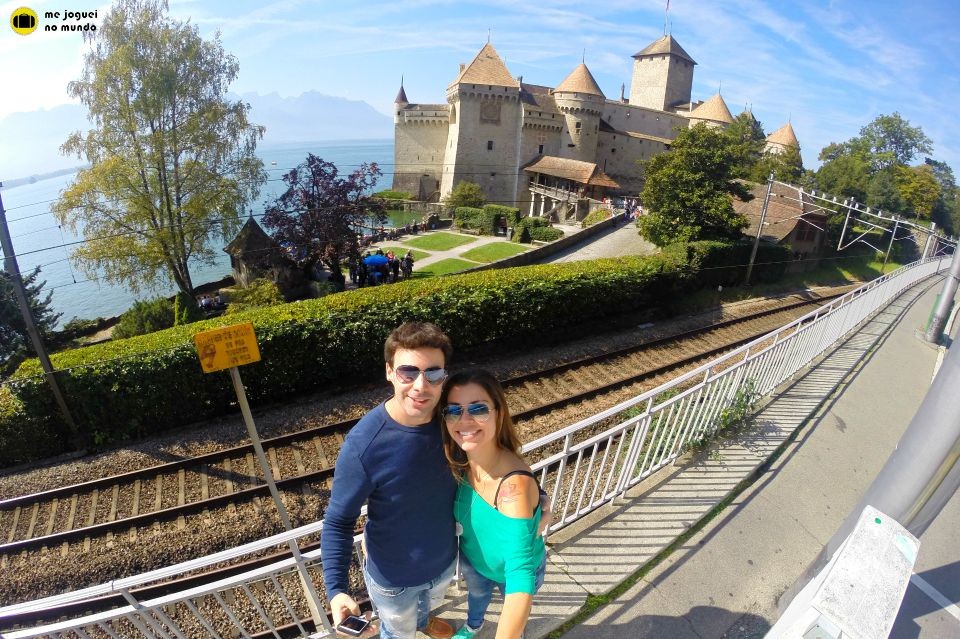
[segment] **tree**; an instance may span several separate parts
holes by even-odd
[[[861,202],[865,201],[871,177],[871,168],[869,160],[859,152],[831,156],[827,156],[822,152],[820,156],[821,160],[829,158],[816,173],[815,181],[817,190],[823,191],[838,197],[852,197]]]
[[[382,225],[386,219],[383,200],[369,195],[382,173],[376,163],[365,163],[345,178],[340,176],[335,165],[309,153],[306,160],[282,177],[288,187],[267,210],[262,220],[264,225],[309,277],[315,266],[322,264],[330,270],[330,278],[342,290],[346,284],[341,269],[342,263],[349,258],[359,256],[358,230],[373,225]]]
[[[905,212],[905,204],[901,195],[892,168],[877,173],[871,178],[868,185],[865,203],[872,208],[883,212],[899,214]]]
[[[804,173],[800,148],[791,145],[779,152],[770,152],[765,154],[757,160],[746,176],[749,181],[756,182],[765,182],[772,172],[776,180],[795,184],[802,180]]]
[[[486,199],[480,185],[478,184],[466,181],[460,181],[454,187],[444,200],[444,204],[451,208],[469,207],[480,208],[486,203]]]
[[[931,167],[934,176],[941,188],[941,196],[934,205],[930,218],[949,234],[953,236],[960,227],[960,190],[957,185],[953,171],[949,165],[944,162],[926,158],[925,163]]]
[[[248,199],[255,198],[267,174],[253,151],[264,130],[248,121],[249,105],[225,98],[225,92],[238,73],[237,59],[223,51],[218,37],[205,42],[195,26],[168,18],[166,3],[159,0],[118,0],[97,31],[84,34],[91,45],[80,80],[69,83],[68,92],[87,107],[92,130],[73,133],[60,149],[90,162],[53,207],[59,222],[82,232],[86,242],[72,253],[87,276],[125,285],[132,291],[168,282],[192,296],[191,261],[211,263],[217,255],[213,241],[233,236],[241,224],[241,209]]]
[[[764,148],[766,144],[766,136],[760,122],[748,111],[744,111],[737,116],[732,123],[723,132],[731,139],[738,167],[738,176],[745,177],[752,174],[755,166],[762,158]],[[759,181],[766,180],[766,174]]]
[[[928,154],[932,152],[932,142],[923,132],[921,128],[911,126],[908,121],[903,119],[897,111],[890,115],[880,115],[860,130],[860,138],[872,154],[875,168],[881,169],[896,165],[907,165],[919,154]]]
[[[4,270],[0,270],[0,371],[8,372],[34,351],[16,297],[12,276]],[[46,285],[45,281],[37,282],[40,271],[39,267],[22,277],[25,292],[34,323],[41,334],[48,333],[53,330],[62,314],[53,312],[51,305],[52,292],[48,291],[44,296],[42,289]]]
[[[752,198],[746,186],[734,180],[736,165],[736,154],[729,137],[701,123],[678,134],[670,151],[656,155],[645,163],[646,174],[642,200],[649,213],[640,220],[641,234],[660,247],[673,242],[705,239],[737,240],[748,223],[744,217],[733,210],[731,195],[746,202]]]
[[[930,219],[934,207],[941,194],[941,187],[935,177],[931,166],[925,164],[914,167],[897,166],[896,183],[908,211],[912,211],[918,218]]]

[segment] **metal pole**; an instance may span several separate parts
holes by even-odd
[[[286,509],[281,499],[269,464],[267,460],[252,416],[237,366],[229,368],[230,375],[238,400],[243,418],[267,484],[285,529],[289,532],[293,528]],[[306,567],[298,545],[296,539],[289,539],[288,544],[296,563],[299,577],[307,593],[307,600],[315,625],[321,626],[328,631],[332,631],[322,607],[321,601]]]
[[[56,378],[54,369],[47,353],[41,336],[35,324],[26,294],[18,264],[9,233],[1,196],[0,197],[0,246],[4,254],[4,269],[9,274],[20,310],[33,348],[40,362],[62,416],[72,434],[75,447],[81,451],[86,445],[85,439],[81,434],[68,408]]]
[[[960,278],[960,244],[954,248],[953,260],[942,291],[936,305],[933,316],[925,334],[926,341],[937,344],[941,341],[945,324],[952,307]]]
[[[894,217],[895,224],[892,233],[891,239],[888,245],[888,248],[885,254],[881,270],[881,274],[884,274],[886,264],[888,260],[896,234],[898,227],[899,222],[898,218]]]
[[[847,211],[844,224],[842,229],[840,238],[838,244],[837,251],[842,250],[843,245],[843,241],[848,224],[850,215],[850,211],[848,208]]]
[[[761,212],[758,228],[754,243],[752,249],[744,281],[742,286],[749,286],[751,276],[755,258],[757,253],[760,239],[762,232],[768,205],[771,195],[774,178],[774,173],[771,172],[768,181],[768,186]]]

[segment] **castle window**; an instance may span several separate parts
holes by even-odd
[[[582,123],[579,121],[578,120],[575,124],[575,128],[578,132],[581,129]]]
[[[540,144],[538,148],[538,154],[541,155],[543,154],[544,150],[544,145],[542,144]]]
[[[491,140],[487,142],[487,149],[488,151],[493,150],[494,146],[494,142]]]
[[[611,151],[611,153],[616,153],[616,148],[612,148]]]
[[[495,177],[496,175],[496,173],[495,172],[491,172],[490,175],[490,177]]]

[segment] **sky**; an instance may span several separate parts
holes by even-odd
[[[604,0],[588,3],[569,0],[426,0],[345,2],[335,1],[169,0],[171,16],[195,23],[206,38],[219,31],[224,48],[239,60],[240,72],[230,91],[293,96],[309,91],[362,100],[389,116],[402,78],[410,102],[442,103],[461,62],[468,63],[489,38],[512,74],[532,83],[556,87],[583,59],[608,98],[617,99],[623,82],[628,96],[633,55],[664,34],[665,27],[697,63],[692,98],[701,101],[720,91],[734,116],[749,106],[768,134],[790,120],[800,141],[805,167],[817,168],[819,151],[829,143],[847,140],[878,115],[898,112],[933,140],[933,158],[948,162],[960,175],[960,129],[955,122],[960,93],[960,4],[953,0],[797,0],[671,0],[667,12],[665,0]],[[65,85],[80,75],[85,44],[80,34],[38,30],[24,37],[10,29],[10,16],[17,7],[28,6],[36,11],[97,11],[97,24],[110,4],[77,0],[35,1],[0,2],[0,67],[3,71],[0,120],[13,112],[46,109],[70,102]]]

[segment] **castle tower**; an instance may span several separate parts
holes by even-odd
[[[790,121],[783,126],[769,135],[766,139],[765,153],[770,153],[775,154],[784,153],[788,147],[796,147],[799,151],[799,142]]]
[[[585,64],[581,63],[555,88],[553,94],[558,110],[565,118],[565,126],[561,132],[559,153],[560,157],[589,162],[596,162],[597,146],[600,119],[602,115],[606,99],[593,76]]]
[[[681,104],[690,103],[694,67],[696,63],[670,35],[665,35],[634,55],[634,64],[629,103],[633,105],[664,111]]]
[[[440,191],[442,196],[448,194],[457,183],[463,180],[478,183],[483,189],[488,201],[512,205],[516,197],[519,175],[519,142],[522,123],[522,110],[520,102],[520,83],[512,77],[492,45],[488,41],[471,63],[462,67],[459,74],[447,90],[447,101],[449,105],[449,126]]]
[[[733,118],[727,106],[719,92],[694,109],[688,116],[690,123],[690,128],[701,122],[705,123],[708,127],[717,128],[725,128],[734,122]]]

